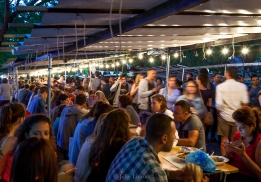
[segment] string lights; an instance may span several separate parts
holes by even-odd
[[[161,54],[161,59],[164,60],[166,60],[166,55],[164,53],[162,56]]]
[[[154,58],[152,57],[150,57],[149,60],[150,63],[153,63],[154,62]]]
[[[225,46],[222,50],[222,54],[227,55],[229,51]]]
[[[212,50],[210,49],[209,48],[206,52],[207,55],[211,55],[212,54]]]
[[[249,49],[247,47],[243,47],[242,52],[243,54],[247,54],[249,51]]]
[[[178,58],[179,56],[179,55],[176,51],[173,56],[175,57],[173,58]]]

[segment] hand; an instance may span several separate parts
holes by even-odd
[[[60,174],[62,172],[67,174],[68,173],[72,172],[76,169],[74,165],[69,163],[65,163],[67,164],[64,164],[60,167],[59,172]]]
[[[208,177],[206,176],[202,178],[204,179],[201,180],[201,182],[209,182],[210,181]]]
[[[242,143],[241,142],[242,148],[237,147],[232,145],[228,145],[228,146],[232,152],[233,152],[242,157],[242,156],[246,155],[246,152],[245,145]]]
[[[151,91],[155,93],[156,91],[157,93],[157,88],[153,88]]]
[[[229,144],[222,143],[222,145],[224,148],[226,152],[226,154],[228,157],[231,152],[232,154],[232,151],[229,146]]]

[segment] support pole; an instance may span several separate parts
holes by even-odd
[[[226,71],[227,67],[225,64],[224,71],[224,77],[226,75]]]
[[[52,58],[50,58],[49,54],[48,56],[48,95],[47,99],[48,97],[47,111],[49,118],[51,115],[50,109],[51,105],[51,78],[52,62]]]
[[[67,77],[66,79],[67,75],[66,70],[67,69],[65,65],[65,76],[64,74],[65,78],[64,77],[65,81],[65,86],[67,82],[66,83]]]
[[[184,71],[185,69],[183,67],[182,72],[182,83],[184,80]]]
[[[18,97],[19,99],[19,94],[18,89],[19,91],[18,78],[18,69],[16,66],[15,68],[16,82],[17,98],[17,101],[19,101]]]
[[[168,99],[168,86],[169,76],[170,62],[170,51],[168,50],[167,54],[167,58],[166,73],[166,83],[165,90],[166,88],[165,97],[167,101]]]

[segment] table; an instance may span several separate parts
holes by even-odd
[[[163,158],[163,157],[176,155],[180,150],[181,147],[174,147],[176,148],[172,148],[171,152],[160,152],[158,155],[160,160],[162,164],[162,167],[165,169],[173,170],[177,170],[178,168]],[[229,164],[225,163],[222,165],[220,165],[216,167],[216,170],[220,170],[225,172],[227,174],[233,173],[237,173],[239,171],[238,168],[235,167]]]

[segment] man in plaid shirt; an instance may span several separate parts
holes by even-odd
[[[163,114],[153,114],[148,120],[146,127],[146,134],[145,138],[140,138],[138,137],[131,140],[124,146],[115,158],[112,163],[108,172],[106,182],[122,181],[138,181],[161,182],[166,182],[170,179],[179,179],[183,174],[182,170],[167,172],[161,167],[160,161],[157,154],[161,151],[167,152],[171,150],[175,137],[175,133],[176,129],[172,118]]]

